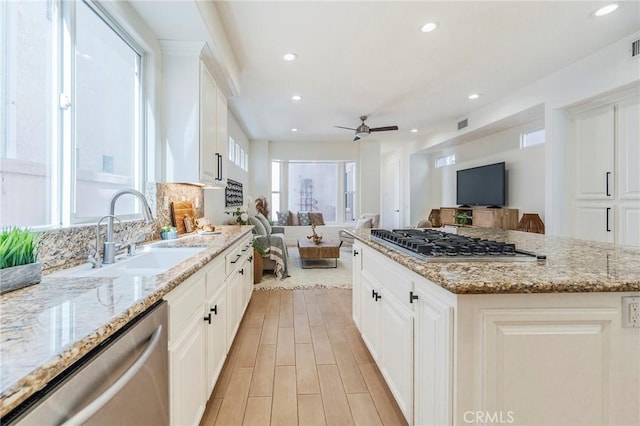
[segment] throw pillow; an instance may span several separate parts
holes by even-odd
[[[290,211],[286,211],[284,212],[276,212],[278,220],[277,223],[280,226],[288,226],[289,224]]]
[[[311,224],[315,224],[316,226],[325,225],[323,218],[322,212],[309,212],[309,217]]]
[[[372,218],[369,218],[365,219],[358,219],[356,223],[356,229],[358,229],[371,228],[373,219]]]
[[[266,230],[267,234],[267,235],[271,235],[272,231],[272,227],[270,223],[267,219],[262,213],[258,213],[255,217],[260,220],[260,221],[264,226]]]
[[[289,211],[289,225],[292,226],[298,226],[300,225],[297,214],[296,214],[291,211]]]
[[[249,220],[252,225],[254,226],[253,233],[260,235],[266,236],[267,232],[264,226],[261,221],[257,218],[253,216],[249,216]]]
[[[311,221],[309,217],[309,213],[307,212],[298,212],[297,215],[300,227],[301,226],[307,226],[311,225]]]

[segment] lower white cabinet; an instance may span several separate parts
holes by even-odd
[[[360,327],[360,302],[361,288],[360,283],[361,279],[362,257],[362,244],[355,240],[352,247],[352,314],[353,320],[356,326]]]
[[[230,347],[250,298],[253,287],[253,273],[252,252],[246,247],[251,246],[251,236],[249,235],[217,257],[165,296],[168,305],[169,319],[169,337],[170,417],[172,425],[195,425],[199,424],[209,398],[222,369]]]
[[[380,370],[406,419],[411,423],[413,416],[413,312],[397,296],[394,291],[389,288],[390,283],[385,280],[385,271],[376,269],[371,271],[366,268],[377,268],[381,265],[380,260],[384,260],[383,256],[363,247],[359,247],[359,252],[358,256],[362,256],[361,262],[363,269],[359,275],[359,301],[360,323],[359,327],[363,339]],[[394,285],[401,287],[405,277],[401,274],[395,276]],[[407,300],[410,295],[407,291]]]
[[[418,425],[499,424],[542,424],[546,425],[587,424],[617,425],[622,424],[640,424],[640,364],[638,360],[640,333],[637,328],[627,328],[622,325],[622,298],[639,294],[628,293],[454,294],[367,247],[361,247],[362,265],[358,287],[361,334],[408,423]]]

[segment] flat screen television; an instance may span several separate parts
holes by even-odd
[[[456,202],[458,205],[481,206],[505,206],[505,162],[491,164],[457,171],[457,195]]]

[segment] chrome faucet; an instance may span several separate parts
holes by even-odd
[[[92,268],[98,268],[102,266],[102,262],[100,262],[99,257],[99,244],[100,230],[100,226],[103,220],[108,218],[117,220],[121,226],[121,221],[114,215],[105,215],[98,220],[96,227],[96,235],[95,248],[91,249],[88,255],[87,260],[92,264]],[[104,253],[103,258],[104,260]],[[105,239],[106,242],[106,236]]]
[[[142,212],[144,216],[146,224],[152,224],[153,219],[149,205],[144,195],[138,191],[133,189],[127,189],[116,192],[113,196],[110,203],[110,210],[109,215],[105,216],[108,218],[105,239],[103,246],[103,264],[115,263],[115,257],[116,245],[113,239],[113,223],[115,216],[115,204],[117,199],[121,196],[127,194],[133,195],[139,199],[142,205]]]

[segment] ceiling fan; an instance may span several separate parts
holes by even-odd
[[[340,126],[335,126],[333,127],[351,130],[355,130],[355,135],[354,142],[364,137],[368,136],[371,132],[390,131],[394,130],[398,130],[398,126],[390,126],[371,128],[364,123],[368,116],[364,115],[360,116],[361,124],[356,128],[352,128]]]

